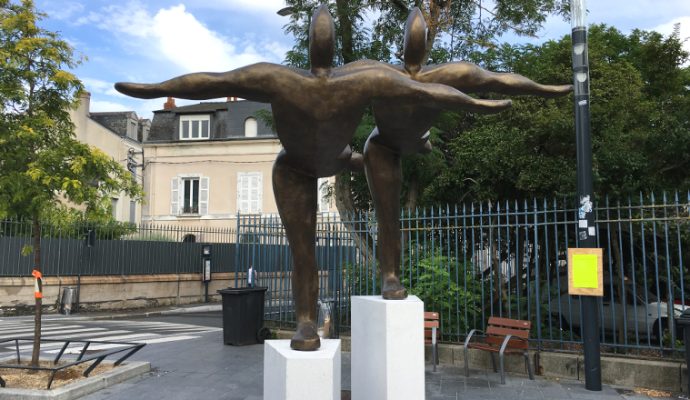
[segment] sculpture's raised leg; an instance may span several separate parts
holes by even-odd
[[[378,225],[378,258],[382,277],[382,295],[384,299],[403,299],[407,298],[407,292],[400,282],[400,253],[401,249],[400,234],[400,197],[402,176],[401,155],[382,144],[378,143],[378,132],[376,128],[369,137],[365,146],[364,155],[365,170],[368,184],[375,206]]]
[[[315,256],[315,241],[317,198],[317,178],[305,174],[293,168],[286,163],[284,153],[280,153],[276,160],[273,169],[273,189],[278,209],[285,229],[292,253],[293,261],[292,284],[297,330],[291,341],[291,348],[295,350],[311,351],[320,348],[320,340],[316,330],[318,285],[318,277]]]

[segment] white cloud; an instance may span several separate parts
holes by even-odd
[[[99,79],[87,77],[82,77],[80,79],[86,88],[86,90],[93,94],[103,94],[111,96],[122,97],[127,97],[114,89],[114,83],[105,81]]]
[[[120,103],[113,102],[109,101],[97,100],[91,100],[90,105],[90,112],[114,112],[127,111],[131,111],[131,107],[129,107]]]
[[[254,48],[247,47],[240,51],[231,43],[199,22],[194,16],[186,11],[182,4],[168,9],[161,9],[152,20],[151,35],[157,42],[159,49],[166,58],[188,71],[221,71],[234,68],[263,60],[265,58],[258,54]]]
[[[84,5],[78,2],[74,1],[59,1],[53,0],[40,9],[44,10],[49,17],[60,20],[70,20],[76,14],[83,12],[84,8]]]
[[[231,10],[240,10],[252,12],[263,13],[269,12],[274,14],[279,10],[286,6],[285,0],[218,0],[210,2],[204,2],[204,6],[208,7],[228,9]]]
[[[652,29],[667,36],[673,33],[674,28],[675,29],[676,25],[680,25],[680,30],[679,34],[680,40],[685,40],[685,48],[690,49],[687,45],[690,45],[690,15],[686,15],[686,16],[675,18],[668,22],[660,25]]]
[[[275,42],[267,41],[251,43],[238,39],[230,39],[207,27],[185,8],[182,4],[158,10],[155,14],[150,13],[141,3],[134,1],[123,6],[115,5],[107,7],[104,13],[87,16],[88,22],[97,24],[101,28],[119,36],[119,41],[133,52],[151,59],[171,62],[179,72],[208,71],[224,71],[260,61],[268,61],[281,62],[284,55],[285,47]]]
[[[673,33],[676,25],[679,24],[679,37],[681,41],[684,41],[684,47],[685,51],[690,52],[690,15],[686,16],[682,16],[674,19],[664,24],[663,24],[651,29],[667,36]]]

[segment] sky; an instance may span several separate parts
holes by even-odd
[[[41,23],[42,28],[57,32],[73,46],[78,56],[84,57],[84,62],[73,71],[84,83],[91,96],[91,112],[134,111],[142,118],[152,118],[152,111],[161,109],[165,99],[140,100],[121,95],[112,88],[117,81],[144,82],[158,82],[186,73],[204,71],[225,71],[261,61],[282,63],[286,52],[293,46],[293,36],[284,32],[283,27],[290,20],[275,13],[285,6],[284,0],[119,0],[35,0],[37,8],[48,15]],[[605,23],[627,33],[634,29],[654,30],[669,35],[675,23],[681,23],[681,39],[690,37],[690,0],[589,0],[587,4],[588,14],[587,23]],[[570,24],[557,16],[547,20],[537,39],[516,39],[520,42],[532,43],[558,38],[571,32]],[[177,105],[195,103],[177,99]],[[690,52],[690,38],[684,45]]]

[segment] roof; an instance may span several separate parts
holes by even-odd
[[[217,102],[207,102],[154,111],[154,115],[151,125],[148,141],[174,141],[179,140],[179,116],[187,114],[211,114],[210,140],[214,140],[236,138],[243,138],[245,121],[249,118],[257,119],[257,138],[276,137],[275,133],[256,115],[261,110],[271,111],[271,106],[265,103],[243,100],[241,101]]]

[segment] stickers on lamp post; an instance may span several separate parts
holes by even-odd
[[[603,252],[601,248],[568,248],[568,291],[570,295],[603,296]]]

